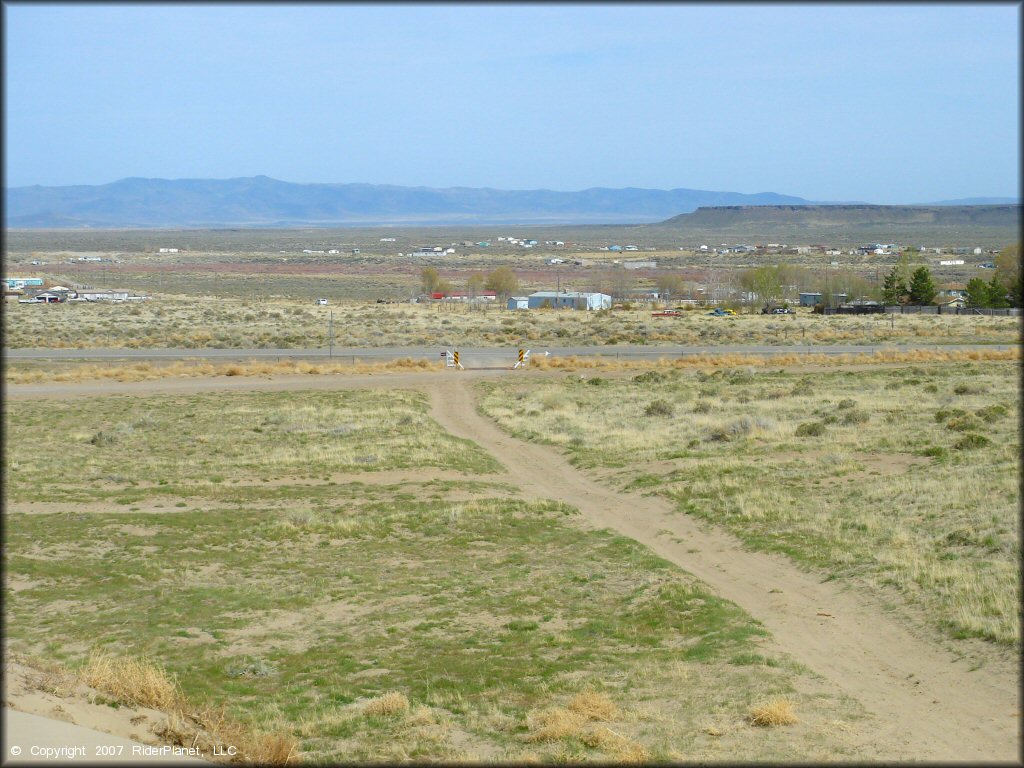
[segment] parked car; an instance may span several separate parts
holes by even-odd
[[[651,316],[658,317],[677,317],[683,315],[679,310],[667,309],[661,311],[653,312]]]
[[[315,301],[317,305],[327,305],[328,303],[328,299],[326,298],[319,298]]]
[[[729,309],[724,309],[717,306],[715,309],[707,313],[708,315],[715,316],[736,316],[736,311]]]

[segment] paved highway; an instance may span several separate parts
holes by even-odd
[[[195,359],[212,361],[265,360],[294,359],[347,362],[373,362],[409,358],[441,361],[445,347],[326,348],[251,349],[177,348],[114,349],[108,348],[84,349],[3,349],[4,361],[138,361]],[[601,357],[617,359],[654,359],[679,356],[740,354],[767,356],[790,354],[873,354],[882,350],[898,352],[921,350],[961,351],[992,350],[1006,350],[1018,345],[946,345],[924,344],[886,345],[813,345],[782,344],[774,345],[643,346],[637,345],[550,347],[532,347],[532,356],[547,354],[557,357]],[[514,363],[517,356],[516,348],[458,348],[463,366],[501,365]]]

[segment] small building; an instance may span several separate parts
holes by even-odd
[[[637,269],[656,269],[657,265],[656,261],[623,261],[622,266],[626,269],[636,270]]]
[[[525,310],[529,309],[529,301],[528,297],[510,297],[507,304],[507,308],[513,310]]]
[[[431,299],[437,301],[445,300],[450,301],[461,301],[465,302],[472,301],[484,301],[491,302],[496,301],[497,295],[495,291],[491,290],[478,291],[474,296],[467,292],[452,291],[450,292],[434,292],[429,295]]]
[[[419,246],[416,250],[410,253],[409,255],[414,257],[421,256],[435,256],[444,255],[445,249],[440,246]]]
[[[44,291],[24,299],[19,299],[19,303],[61,303],[67,300],[67,294],[60,292]]]
[[[528,308],[533,309],[543,308],[593,310],[610,309],[612,305],[612,297],[601,293],[557,291],[538,291],[528,296]]]
[[[99,301],[126,301],[129,297],[129,292],[116,290],[100,291],[88,290],[90,291],[78,291],[76,296],[72,300],[92,302]]]
[[[10,290],[18,290],[26,287],[35,286],[41,286],[45,283],[42,278],[4,278],[3,281],[6,285],[6,288]]]
[[[808,292],[799,294],[799,305],[807,307],[823,303],[823,293]],[[832,295],[833,303],[842,303],[847,300],[848,295],[844,293],[836,293]]]

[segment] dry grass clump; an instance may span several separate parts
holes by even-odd
[[[408,711],[410,706],[408,698],[403,694],[399,692],[389,692],[381,696],[367,702],[363,708],[364,714],[369,716],[376,715],[391,715]]]
[[[584,726],[591,721],[608,721],[614,719],[619,713],[618,708],[605,694],[594,692],[586,692],[575,695],[566,708],[552,707],[527,716],[527,726],[532,730],[526,740],[533,742],[557,740],[572,737],[580,737],[585,743],[598,737],[592,732],[584,732]]]
[[[255,765],[286,765],[298,761],[298,742],[292,735],[282,732],[267,733],[255,730],[231,717],[223,707],[198,710],[189,703],[175,679],[158,663],[127,657],[115,657],[103,651],[94,651],[78,676],[80,681],[126,704],[155,709],[167,713],[168,720],[156,733],[166,742],[177,745],[200,746],[207,754],[215,747],[234,746],[237,750],[234,760]]]
[[[795,724],[799,721],[794,712],[791,704],[787,699],[779,698],[753,708],[749,715],[750,723],[756,726],[770,727]]]
[[[650,760],[651,754],[648,749],[605,726],[599,726],[588,731],[582,738],[583,743],[592,748],[598,749],[612,757],[618,763],[641,763]]]
[[[211,754],[216,747],[223,754],[226,746],[234,746],[237,751],[232,761],[255,765],[270,765],[274,766],[295,764],[299,761],[297,740],[289,734],[281,732],[268,733],[257,731],[231,717],[221,706],[187,714],[171,711],[166,722],[156,732],[165,742],[181,746],[198,746],[204,754]]]
[[[591,721],[611,721],[618,715],[618,708],[605,694],[594,692],[584,692],[575,696],[568,705],[568,710],[576,713]]]
[[[586,719],[582,714],[561,708],[549,708],[537,713],[531,713],[527,718],[527,725],[531,731],[526,740],[532,742],[557,740],[570,737],[577,737],[581,735]]]
[[[176,680],[168,674],[162,666],[153,662],[125,657],[115,657],[103,651],[94,651],[80,674],[81,680],[88,685],[129,704],[167,711],[181,709],[185,699]]]

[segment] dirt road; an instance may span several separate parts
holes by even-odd
[[[990,660],[981,667],[926,639],[901,616],[891,614],[871,598],[831,581],[803,572],[782,557],[746,551],[733,536],[703,525],[675,511],[666,499],[617,492],[569,465],[558,450],[512,438],[476,412],[471,383],[495,372],[392,374],[373,376],[282,377],[274,380],[200,379],[113,384],[109,383],[7,387],[7,397],[70,397],[106,393],[142,394],[208,391],[369,388],[414,388],[430,394],[433,417],[451,433],[477,442],[508,469],[508,477],[526,496],[559,500],[578,508],[589,524],[627,535],[706,582],[716,593],[745,609],[771,632],[779,648],[857,700],[875,717],[871,727],[864,729],[862,748],[879,760],[980,761],[1021,762],[1019,669],[1011,658]]]
[[[571,466],[557,450],[515,439],[478,414],[466,380],[450,380],[430,387],[433,417],[454,435],[474,440],[508,468],[512,481],[528,496],[558,500],[576,507],[596,527],[609,528],[648,546],[651,550],[705,581],[717,594],[736,603],[764,624],[782,649],[862,703],[876,717],[867,742],[880,760],[1020,761],[1018,671],[1010,664],[989,665],[971,672],[971,663],[914,636],[898,620],[864,597],[798,570],[784,558],[747,551],[730,535],[703,527],[687,516],[675,513],[666,499],[614,492]]]

